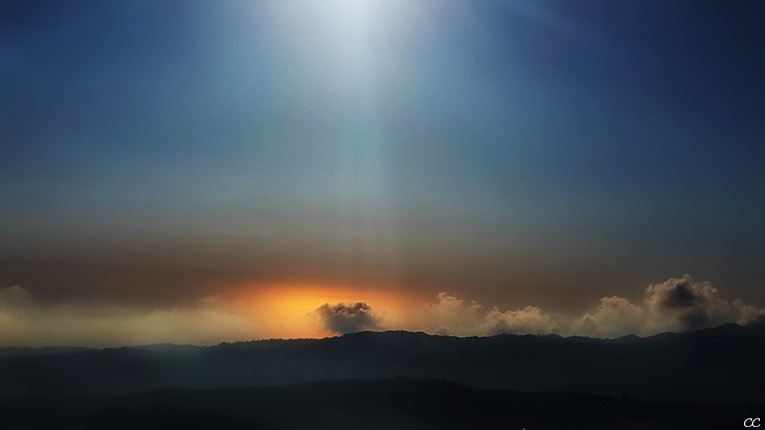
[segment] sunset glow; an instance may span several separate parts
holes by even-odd
[[[3,98],[0,165],[0,345],[111,345],[165,342],[205,344],[242,339],[330,336],[362,330],[410,330],[465,336],[505,333],[559,333],[600,337],[678,331],[729,322],[748,323],[765,314],[763,215],[765,211],[765,165],[761,122],[762,74],[759,14],[739,11],[721,3],[698,14],[678,5],[571,1],[283,0],[75,2],[19,3],[1,12],[0,72]],[[672,307],[676,291],[691,297],[688,308]]]
[[[270,333],[275,337],[304,338],[324,337],[338,334],[323,327],[315,312],[323,304],[351,304],[361,302],[370,305],[380,319],[381,327],[400,327],[407,322],[407,314],[424,300],[409,293],[393,290],[312,284],[276,284],[267,286],[255,286],[234,295],[233,301],[257,322],[259,331]]]
[[[128,0],[2,0],[0,14],[0,430],[102,429],[417,430],[512,429],[711,429],[756,427],[765,408],[765,102],[765,0]]]

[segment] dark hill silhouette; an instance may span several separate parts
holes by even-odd
[[[142,394],[102,398],[69,398],[58,400],[14,400],[0,402],[3,429],[75,428],[80,429],[295,429],[335,430],[352,429],[437,429],[441,430],[487,428],[543,430],[548,429],[659,429],[740,429],[744,419],[762,413],[762,408],[751,405],[723,405],[661,404],[591,395],[564,393],[527,393],[473,389],[442,381],[418,381],[405,379],[332,381],[273,388],[236,389],[205,391],[166,389]]]
[[[629,337],[611,340],[549,336],[499,336],[462,338],[405,332],[364,332],[320,340],[272,340],[221,344],[209,347],[163,345],[102,349],[20,350],[0,353],[0,396],[114,395],[154,390],[163,387],[202,389],[275,386],[325,380],[396,378],[435,379],[457,382],[473,388],[542,392],[562,391],[617,396],[627,395],[640,400],[686,402],[765,402],[765,329],[728,325],[689,333],[659,335],[645,338]]]

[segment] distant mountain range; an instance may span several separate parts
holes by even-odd
[[[741,402],[765,403],[765,328],[728,325],[720,327],[678,334],[665,334],[644,338],[632,336],[609,340],[574,337],[505,335],[463,338],[397,331],[391,332],[364,332],[317,340],[269,340],[222,344],[208,347],[165,345],[100,349],[74,348],[0,348],[0,394],[1,398],[123,395],[167,388],[202,390],[267,387],[331,380],[370,380],[396,378],[448,381],[461,384],[465,390],[507,390],[527,392],[561,392],[584,393],[645,401],[723,403]]]

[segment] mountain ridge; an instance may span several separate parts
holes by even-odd
[[[765,329],[730,325],[698,331],[641,338],[599,339],[525,335],[503,335],[465,338],[399,331],[385,332],[362,332],[322,339],[298,340],[272,340],[226,343],[206,347],[166,345],[97,349],[49,351],[43,354],[16,355],[0,358],[0,397],[45,395],[115,395],[145,391],[168,386],[191,389],[206,389],[273,386],[336,379],[379,379],[400,377],[451,381],[475,388],[539,392],[564,391],[619,396],[623,394],[645,400],[711,402],[765,401],[765,371],[761,363],[765,350]]]
[[[232,345],[265,344],[299,342],[317,342],[369,334],[382,335],[394,335],[423,336],[434,338],[469,339],[482,339],[508,336],[522,338],[532,337],[537,338],[550,338],[577,341],[618,342],[629,340],[642,340],[692,334],[716,332],[724,330],[736,330],[747,331],[760,329],[750,326],[746,326],[735,323],[727,323],[719,326],[679,332],[662,332],[646,336],[641,336],[634,334],[628,334],[623,336],[608,338],[593,337],[576,335],[564,336],[555,333],[543,334],[523,334],[505,333],[483,336],[461,336],[445,334],[434,334],[421,331],[395,330],[365,330],[320,338],[269,338],[234,341],[223,341],[219,343],[206,345],[166,342],[130,345],[98,347],[61,345],[43,346],[0,346],[0,359],[12,356],[22,355],[26,353],[55,353],[103,350],[146,349],[177,348],[211,348]]]

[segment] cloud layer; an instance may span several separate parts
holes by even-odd
[[[586,312],[582,316],[548,313],[535,306],[530,306],[517,310],[500,310],[496,307],[488,309],[474,301],[468,302],[460,298],[444,293],[439,294],[435,303],[425,305],[425,311],[429,316],[421,327],[424,331],[465,336],[503,333],[526,334],[556,333],[564,335],[579,335],[595,337],[616,337],[630,334],[649,335],[667,331],[683,331],[734,323],[748,325],[765,321],[765,309],[745,303],[741,300],[727,300],[708,282],[697,282],[688,274],[646,287],[642,303],[633,303],[627,298],[615,296],[602,297],[597,307]]]
[[[239,340],[253,337],[256,327],[246,317],[227,307],[226,303],[215,298],[207,298],[193,306],[152,309],[101,304],[44,304],[37,302],[25,288],[18,286],[0,288],[0,345],[22,345],[27,346],[58,345],[113,346],[168,342],[202,344],[214,344],[226,340]]]
[[[320,336],[329,332],[340,334],[368,330],[402,329],[460,336],[479,336],[501,334],[546,334],[551,333],[597,337],[617,337],[629,334],[650,335],[666,331],[683,331],[715,326],[730,322],[748,325],[765,323],[765,309],[737,300],[726,300],[712,284],[695,280],[688,274],[650,285],[644,290],[642,300],[634,302],[619,296],[602,296],[595,307],[577,315],[550,312],[532,305],[517,309],[501,309],[487,306],[446,293],[439,293],[433,302],[417,304],[400,311],[407,313],[401,318],[390,318],[389,309],[374,309],[371,304],[363,301],[349,303],[323,304],[308,314],[291,312],[269,314],[268,306],[254,309],[247,304],[211,296],[189,306],[161,308],[128,307],[109,304],[39,303],[28,290],[19,286],[0,288],[0,345],[65,345],[114,346],[167,342],[205,344],[268,337]],[[298,331],[288,331],[290,325],[303,328]]]
[[[468,301],[446,293],[440,293],[435,303],[425,304],[423,308],[423,315],[418,321],[416,329],[428,332],[463,336],[488,335],[503,333],[522,333],[541,334],[556,331],[557,327],[551,316],[535,306],[528,306],[519,310],[500,311],[497,307],[487,309],[482,305],[474,301]]]

